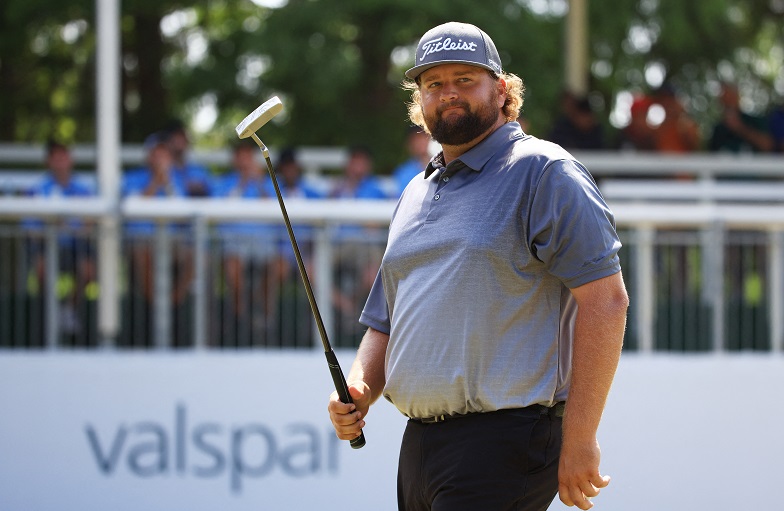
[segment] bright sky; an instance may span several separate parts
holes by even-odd
[[[277,8],[285,6],[288,2],[288,0],[250,0],[255,4],[263,7],[272,8]]]

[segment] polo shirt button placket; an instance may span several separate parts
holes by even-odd
[[[436,194],[434,197],[434,200],[438,201],[440,198],[440,194]]]

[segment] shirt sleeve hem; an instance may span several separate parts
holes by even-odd
[[[388,335],[390,333],[390,329],[389,325],[385,322],[372,317],[363,312],[360,317],[359,322],[363,325]]]
[[[615,274],[621,271],[620,262],[616,261],[611,265],[597,268],[564,281],[564,283],[570,290],[583,285]]]

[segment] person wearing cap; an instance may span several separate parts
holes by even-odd
[[[397,189],[397,195],[399,196],[411,180],[423,171],[424,167],[428,164],[431,158],[430,147],[430,135],[419,126],[413,125],[407,129],[406,146],[409,156],[407,160],[395,167],[392,173],[392,177]]]
[[[339,439],[358,437],[372,403],[382,395],[409,418],[402,440],[398,471],[398,507],[407,510],[545,510],[558,492],[563,503],[585,509],[610,479],[601,475],[597,429],[620,356],[628,298],[622,279],[613,217],[587,170],[561,147],[525,134],[516,121],[522,104],[523,80],[503,71],[495,45],[487,34],[473,25],[452,22],[430,29],[418,43],[415,66],[405,72],[412,90],[409,117],[441,144],[442,150],[405,189],[394,213],[382,265],[359,320],[368,327],[346,381],[354,404],[342,404],[333,392],[327,407]]]

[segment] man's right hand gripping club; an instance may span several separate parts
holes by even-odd
[[[355,382],[348,382],[348,390],[354,402],[347,404],[340,401],[337,392],[331,393],[328,409],[331,421],[338,437],[342,440],[351,440],[359,436],[365,424],[364,418],[367,414],[371,403],[371,392],[369,387],[363,382]]]
[[[380,396],[385,386],[384,360],[389,340],[389,335],[369,327],[361,342],[350,371],[346,379],[349,392],[354,402],[353,404],[345,404],[340,401],[336,391],[331,394],[328,407],[329,415],[338,437],[343,440],[350,440],[359,436],[365,424],[364,420],[370,407]]]

